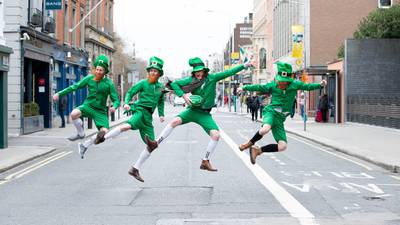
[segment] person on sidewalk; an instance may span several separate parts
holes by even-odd
[[[132,112],[131,118],[125,123],[113,129],[105,135],[103,140],[101,142],[115,137],[128,130],[139,130],[142,140],[147,146],[140,155],[140,159],[144,159],[148,158],[150,154],[157,146],[157,142],[155,141],[152,115],[157,107],[161,123],[164,122],[164,105],[165,95],[164,91],[165,87],[158,80],[163,74],[163,67],[164,63],[163,60],[154,56],[149,59],[149,64],[146,69],[148,73],[147,75],[147,79],[143,79],[130,88],[125,97],[123,106],[126,111]],[[128,173],[141,182],[145,181],[141,177],[138,170],[139,169],[142,161],[137,161],[131,168]],[[129,103],[136,94],[139,94],[139,99],[130,105]],[[86,146],[81,145],[83,155],[87,150]]]
[[[53,100],[58,102],[59,98],[79,89],[87,87],[89,91],[89,93],[82,105],[74,109],[71,113],[72,122],[76,128],[77,132],[76,134],[68,138],[71,142],[80,139],[84,139],[85,135],[83,126],[83,122],[80,117],[87,117],[93,119],[97,128],[99,131],[96,136],[85,141],[88,145],[93,144],[98,144],[101,139],[103,139],[109,128],[108,115],[107,116],[108,108],[106,104],[109,95],[114,105],[108,110],[113,113],[119,107],[120,103],[116,89],[111,79],[105,76],[108,74],[109,62],[108,58],[104,55],[99,55],[96,59],[94,63],[95,70],[94,74],[88,75],[78,82],[53,95]]]
[[[305,93],[303,92],[301,92],[299,99],[300,110],[300,114],[303,119],[304,119],[305,109]]]
[[[326,123],[327,121],[328,123],[328,115],[329,107],[327,94],[324,94],[320,97],[318,107],[322,114],[322,122]]]
[[[297,80],[292,79],[291,75],[292,73],[292,68],[291,64],[279,62],[276,64],[278,73],[275,77],[275,81],[265,84],[248,85],[241,88],[241,90],[250,91],[256,91],[264,93],[271,92],[272,99],[270,104],[263,110],[263,123],[262,128],[257,131],[252,139],[243,144],[239,145],[240,152],[250,148],[250,159],[252,164],[255,164],[257,156],[265,152],[273,152],[284,151],[287,147],[286,133],[284,127],[284,122],[286,118],[290,113],[292,108],[293,102],[298,90],[314,90],[326,85],[326,81],[323,80],[319,83],[315,83],[307,84]],[[277,144],[270,144],[262,147],[256,146],[254,144],[271,130]]]
[[[171,87],[177,96],[184,98],[188,106],[188,107],[170,122],[163,130],[157,139],[157,146],[170,135],[174,128],[180,125],[192,122],[199,124],[210,137],[205,156],[202,160],[200,167],[201,170],[216,171],[218,170],[212,167],[209,161],[212,154],[217,145],[220,136],[218,127],[210,113],[211,109],[215,106],[216,90],[216,83],[221,80],[234,75],[246,68],[248,68],[253,65],[249,63],[244,64],[223,72],[214,74],[208,74],[209,70],[200,58],[197,57],[189,59],[189,65],[193,68],[192,72],[192,76],[177,80],[171,83]],[[134,167],[135,170],[139,170],[141,165],[149,158],[150,154],[145,150],[144,150],[137,161]]]
[[[61,126],[58,128],[65,128],[65,114],[64,114],[67,108],[67,100],[66,96],[62,96],[59,102],[58,110],[61,120]]]
[[[250,97],[249,106],[250,104],[250,109],[252,117],[252,120],[253,122],[258,120],[258,110],[260,106],[259,98],[258,97],[256,93],[254,92],[252,96]]]

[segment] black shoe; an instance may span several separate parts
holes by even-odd
[[[141,182],[144,182],[143,178],[140,176],[139,171],[139,170],[133,167],[131,167],[131,168],[128,172],[129,175],[133,176],[133,177]]]
[[[101,143],[105,141],[105,138],[104,137],[106,133],[104,130],[102,130],[98,132],[97,135],[96,140],[95,138],[94,144],[96,144],[96,145]]]
[[[58,128],[65,128],[65,125],[63,125]]]

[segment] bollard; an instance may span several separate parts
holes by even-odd
[[[111,112],[111,121],[115,121],[115,113],[113,112]]]
[[[92,124],[93,126],[92,122],[92,119],[90,118],[88,118],[88,126],[87,124],[88,129],[92,129]]]

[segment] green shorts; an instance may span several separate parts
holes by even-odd
[[[211,130],[219,130],[219,129],[216,123],[209,112],[199,109],[188,108],[182,112],[178,115],[182,120],[182,124],[186,124],[187,123],[192,122],[196,123],[201,126],[208,135],[209,135]]]
[[[265,108],[263,111],[263,124],[268,124],[271,126],[271,130],[274,138],[276,142],[283,141],[287,143],[287,139],[286,134],[284,127],[284,122],[286,118],[285,116],[280,113],[275,111],[275,110],[269,108]]]
[[[95,109],[87,105],[84,104],[76,108],[81,111],[81,116],[93,119],[98,130],[99,130],[104,127],[108,129],[109,128],[109,124],[107,112],[106,110],[102,111],[102,110]]]
[[[131,117],[127,122],[131,127],[132,130],[139,130],[142,139],[144,143],[146,143],[144,138],[146,134],[151,140],[155,140],[154,129],[152,122],[152,115],[147,110],[138,108],[132,111],[132,113],[133,113]]]

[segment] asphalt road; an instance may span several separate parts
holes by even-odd
[[[144,146],[137,131],[128,131],[116,138],[89,149],[85,159],[80,159],[76,149],[76,143],[69,143],[64,139],[51,140],[47,143],[57,142],[60,148],[52,154],[23,165],[0,175],[0,225],[23,225],[70,224],[79,225],[110,224],[123,225],[127,224],[150,225],[195,225],[300,224],[369,224],[373,225],[400,224],[400,177],[368,163],[334,151],[294,136],[288,135],[288,150],[282,153],[265,154],[257,158],[257,165],[251,165],[247,153],[238,152],[237,145],[254,135],[260,124],[252,122],[247,118],[233,114],[215,112],[214,117],[221,129],[221,139],[211,161],[213,166],[220,170],[216,172],[208,172],[199,169],[209,138],[197,124],[189,124],[176,128],[173,132],[152,155],[140,171],[146,183],[140,183],[126,173],[138,157]],[[167,123],[183,108],[167,107]],[[270,133],[259,142],[262,145],[274,142]],[[166,124],[161,124],[155,115],[155,129],[158,134]]]

